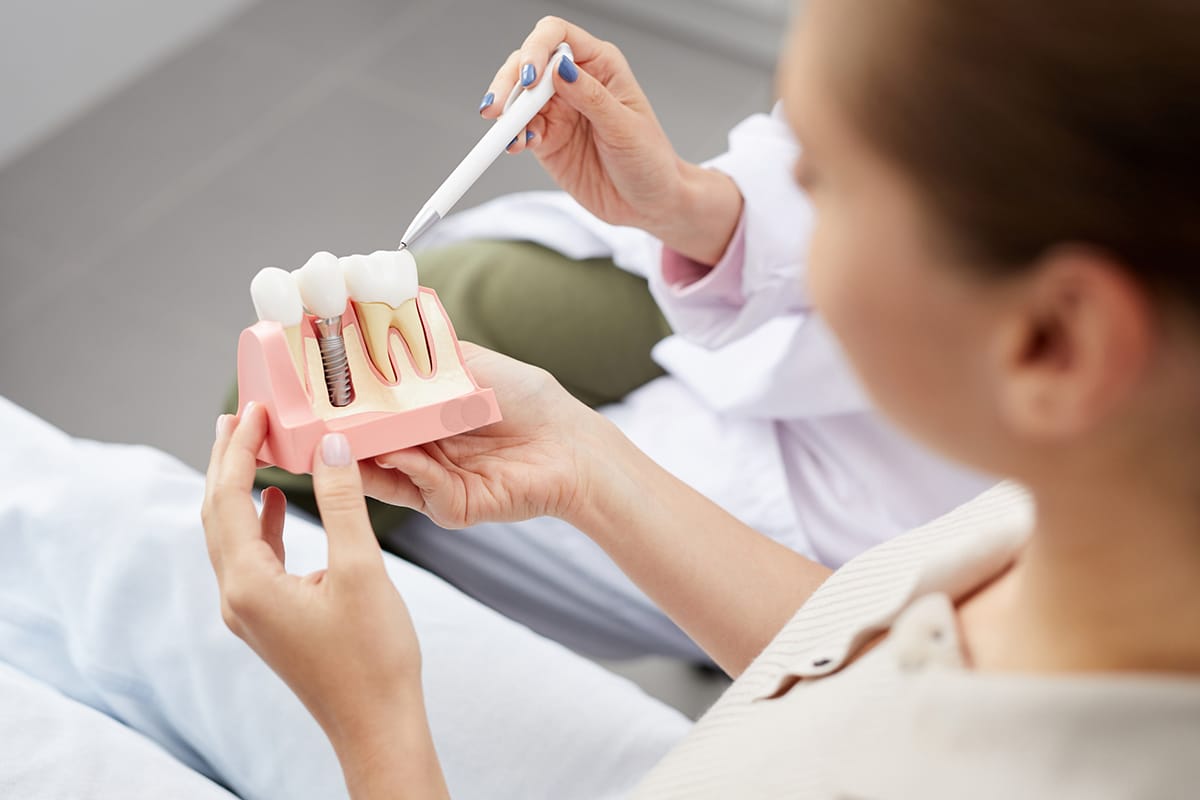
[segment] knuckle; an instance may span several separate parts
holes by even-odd
[[[585,102],[594,107],[598,107],[604,104],[605,98],[605,90],[602,84],[598,81],[594,81],[589,84],[585,90],[584,97]]]
[[[547,370],[539,367],[536,373],[539,381],[541,385],[540,389],[544,391],[552,388],[558,385],[558,383],[554,376]]]
[[[345,579],[353,585],[360,586],[365,585],[365,581],[373,577],[378,565],[371,559],[357,555],[339,564],[339,571]]]
[[[553,28],[564,27],[566,23],[562,18],[555,15],[545,15],[539,19],[535,26],[535,29],[544,28]]]
[[[212,494],[212,502],[214,509],[218,510],[227,505],[234,495],[238,494],[237,487],[227,478],[223,477],[218,479],[214,484]]]
[[[338,486],[331,489],[321,500],[320,505],[322,512],[327,514],[344,515],[357,511],[364,503],[360,494],[351,491],[348,487]]]
[[[328,498],[319,507],[323,517],[327,517],[332,521],[342,521],[357,512],[362,502],[360,499],[344,497],[340,494],[336,497]]]
[[[239,620],[244,619],[248,616],[253,615],[256,604],[255,594],[244,581],[229,581],[222,596],[223,609],[227,608],[230,614]]]
[[[240,638],[244,635],[244,630],[241,620],[228,601],[223,598],[221,604],[221,616],[224,623],[228,629]]]

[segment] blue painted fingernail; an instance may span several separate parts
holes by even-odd
[[[534,133],[531,131],[526,131],[525,136],[526,143],[527,142],[529,142],[534,137]]]
[[[563,79],[569,83],[574,83],[578,77],[578,71],[574,63],[569,59],[564,57],[560,61],[558,69],[558,73]]]
[[[493,92],[487,92],[483,97],[478,109],[481,113],[486,108],[493,104],[495,99],[495,96]]]
[[[525,64],[521,69],[520,77],[522,86],[528,86],[532,84],[536,77],[536,68],[531,64]]]
[[[519,137],[515,136],[513,138],[507,146],[508,147],[512,147],[517,142],[518,138]]]

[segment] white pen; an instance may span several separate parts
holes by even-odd
[[[495,160],[526,127],[551,98],[555,92],[553,76],[562,58],[573,60],[573,52],[567,43],[563,41],[553,52],[541,80],[536,86],[527,89],[518,83],[507,100],[500,115],[491,127],[423,206],[404,233],[399,249],[406,248],[444,217]]]

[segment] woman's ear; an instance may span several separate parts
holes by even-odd
[[[1151,358],[1155,340],[1154,318],[1148,293],[1118,264],[1101,252],[1085,247],[1063,246],[1052,249],[1033,266],[1015,295],[999,340],[999,404],[1003,422],[1014,435],[1031,442],[1049,443],[1074,438],[1100,427],[1127,399]]]

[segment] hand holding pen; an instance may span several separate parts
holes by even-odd
[[[619,48],[558,17],[547,17],[539,21],[520,48],[510,55],[491,83],[480,112],[485,119],[496,119],[501,109],[488,98],[505,98],[514,85],[537,86],[542,80],[553,80],[556,93],[527,127],[527,132],[508,148],[512,154],[529,148],[552,178],[588,210],[607,223],[643,228],[679,251],[708,263],[716,263],[736,225],[741,211],[741,195],[729,177],[700,168],[679,158]],[[562,62],[552,75],[538,71],[558,42],[567,42],[574,52],[575,63]],[[722,207],[710,208],[716,199]]]
[[[608,223],[643,228],[677,251],[705,264],[718,261],[741,216],[741,193],[729,177],[684,161],[677,155],[620,49],[555,16],[540,20],[520,48],[509,56],[490,84],[478,112],[494,124],[472,155],[501,136],[511,155],[529,149],[555,181],[589,211]],[[433,197],[445,196],[449,186],[455,202],[486,167],[467,169],[471,153]],[[404,237],[405,245],[431,225],[449,209],[430,200]],[[494,158],[504,147],[489,151]]]

